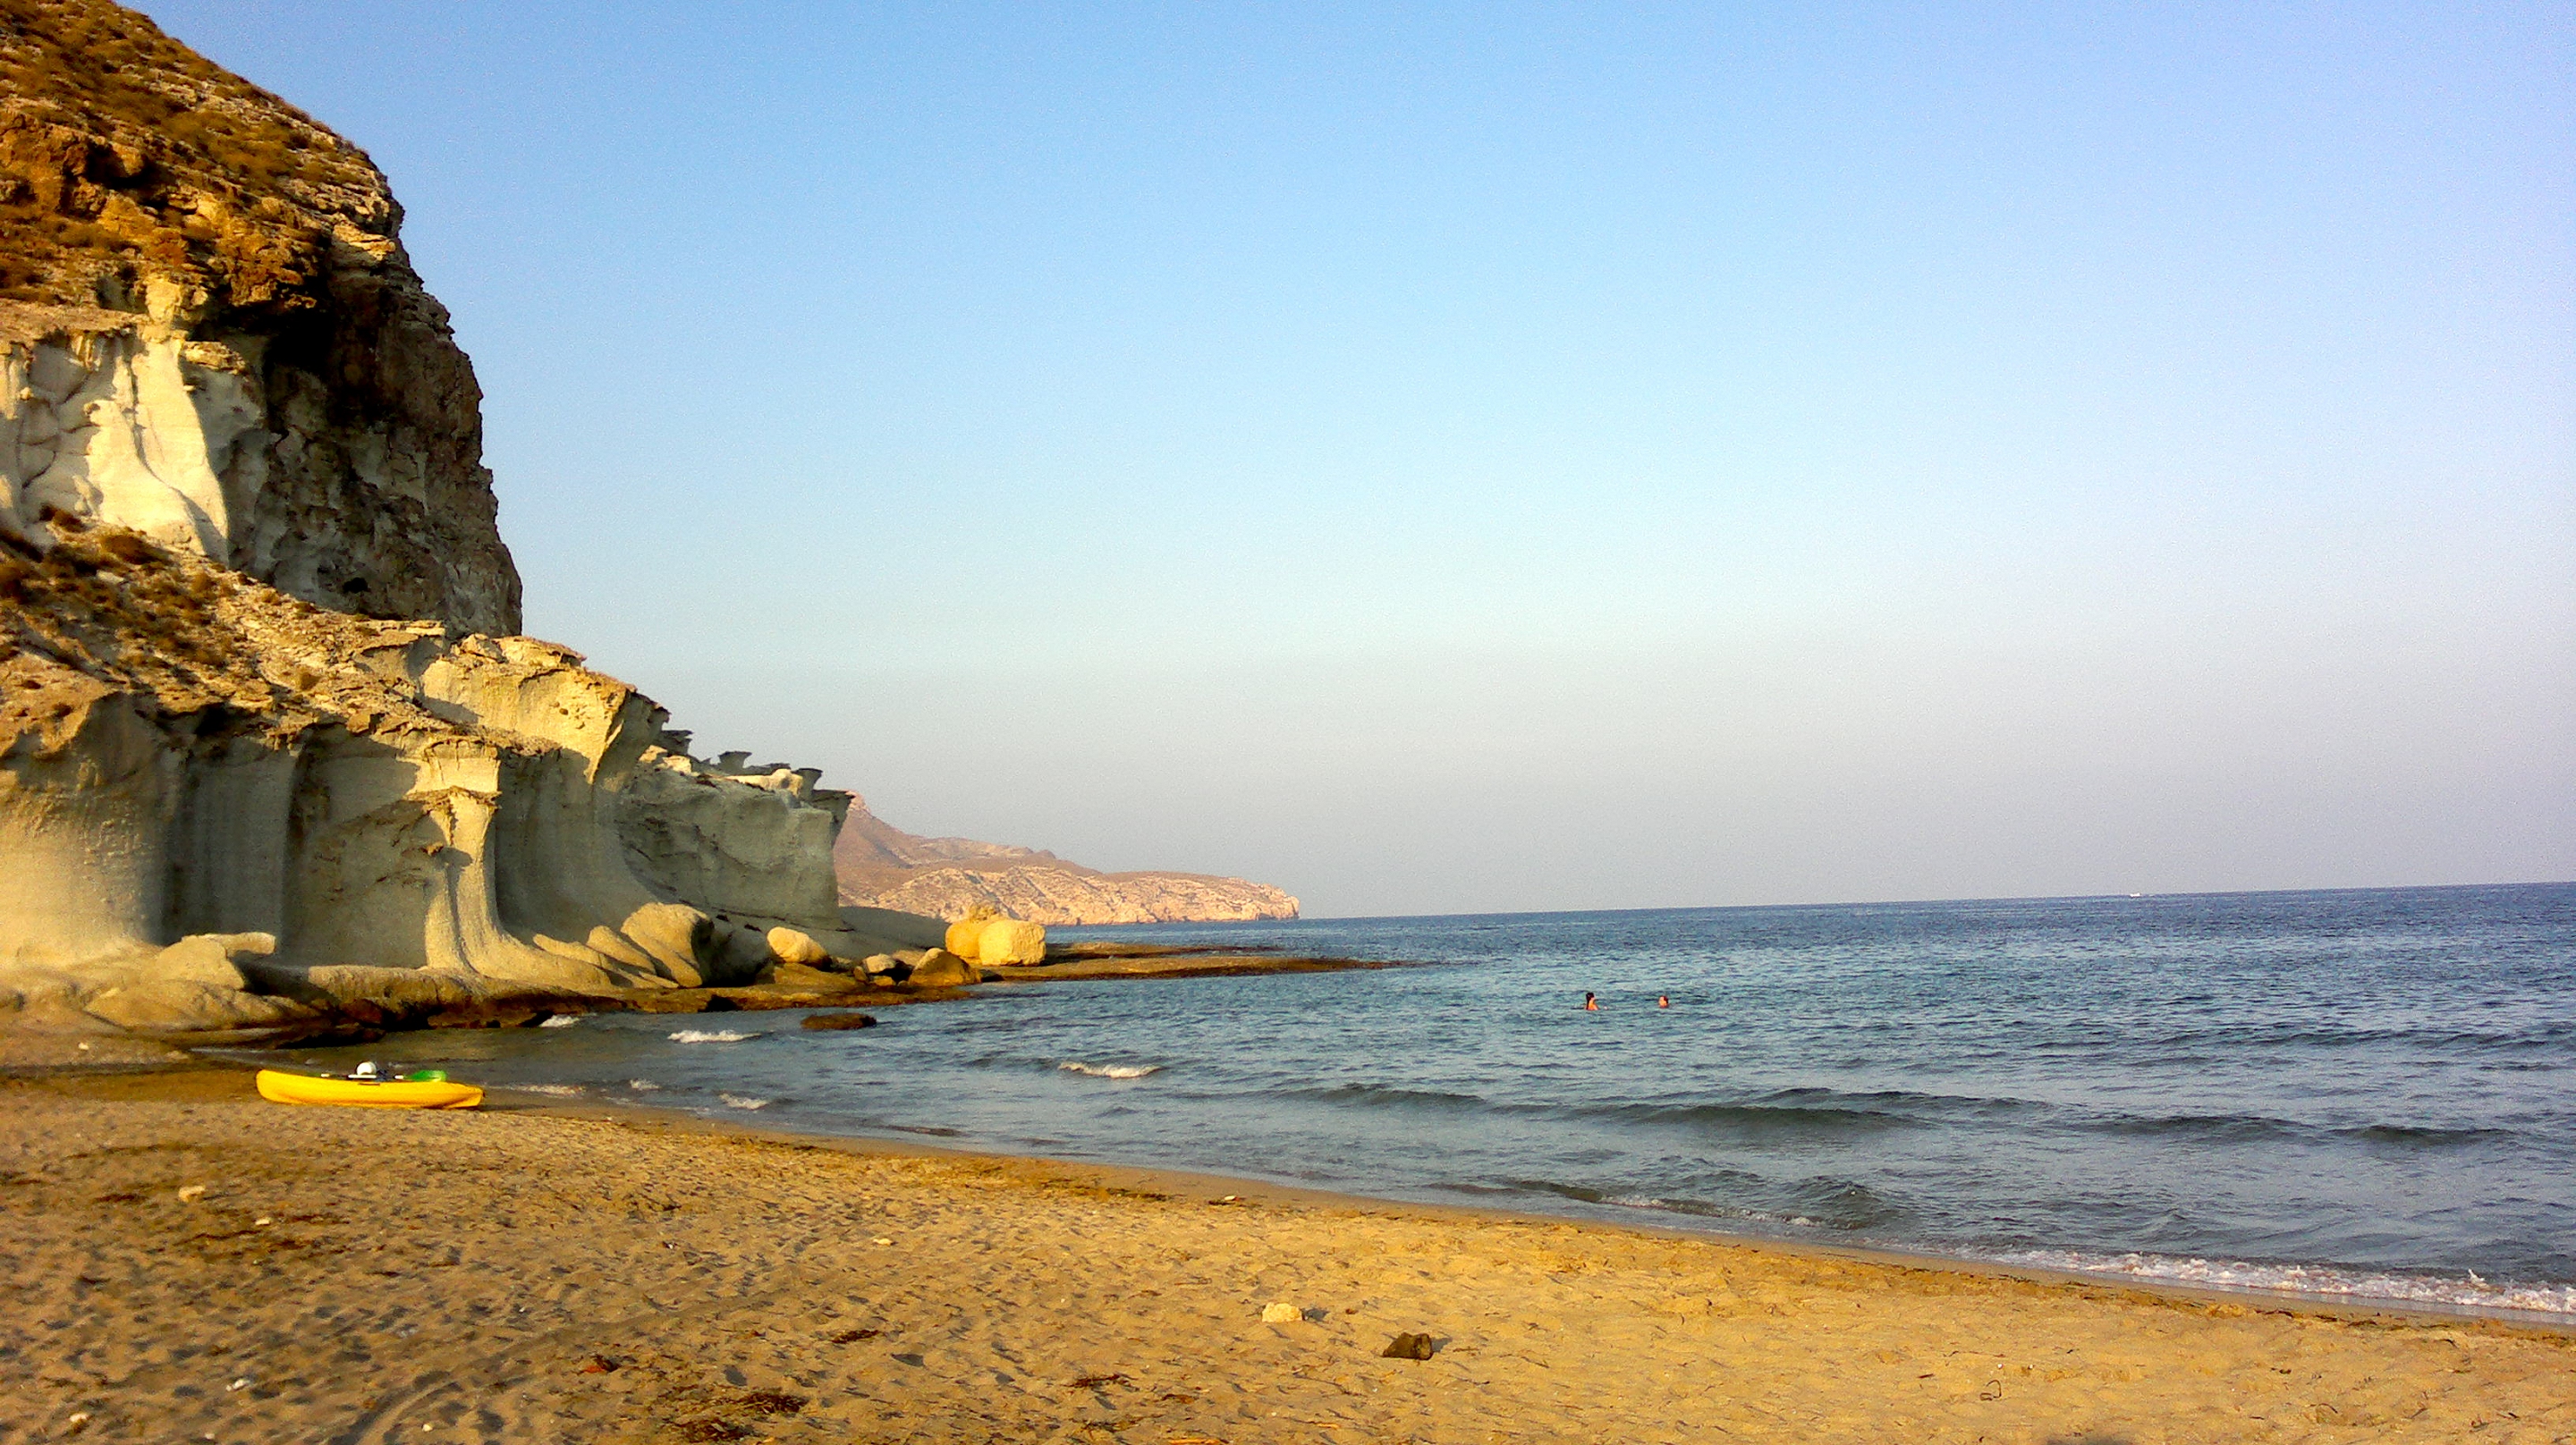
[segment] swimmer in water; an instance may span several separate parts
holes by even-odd
[[[1587,991],[1584,996],[1583,1008],[1587,1011],[1599,1011],[1599,1006],[1594,993]]]
[[[1659,995],[1657,1005],[1658,1009],[1667,1009],[1671,1006],[1668,995]]]

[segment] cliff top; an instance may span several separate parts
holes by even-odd
[[[130,310],[165,305],[151,283],[164,283],[168,309],[299,310],[319,304],[332,248],[348,245],[379,259],[393,252],[401,215],[384,178],[365,154],[281,99],[207,61],[139,14],[103,0],[0,0],[0,301]]]

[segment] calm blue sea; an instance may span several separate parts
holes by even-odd
[[[592,1017],[567,1028],[416,1035],[308,1058],[442,1061],[463,1077],[707,1112],[798,1131],[934,1138],[977,1149],[1210,1170],[1343,1191],[2311,1293],[2576,1313],[2576,885],[1444,917],[1059,931],[1425,960],[1431,967],[1334,974],[1005,986],[956,1004],[886,1009],[865,1033],[802,1032],[794,1014]]]

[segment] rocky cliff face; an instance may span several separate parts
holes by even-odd
[[[136,534],[55,520],[42,559],[0,552],[0,890],[0,1007],[76,1008],[129,1027],[180,1029],[289,1025],[353,1003],[654,989],[746,982],[774,964],[769,929],[792,929],[852,958],[883,947],[842,927],[828,848],[845,796],[813,788],[810,773],[730,776],[695,762],[651,702],[554,644],[335,614]]]
[[[816,788],[813,773],[700,764],[654,704],[557,646],[518,636],[520,583],[497,531],[472,370],[398,245],[399,210],[363,154],[104,0],[0,0],[0,671],[0,1009],[75,1010],[128,1027],[178,1030],[292,1024],[405,1001],[663,989],[745,981],[774,965],[781,935],[803,956],[864,956],[884,943],[843,928],[829,848],[847,796]]]
[[[0,0],[0,505],[0,534],[45,546],[36,526],[47,510],[133,529],[159,545],[240,571],[317,605],[362,616],[436,619],[499,636],[519,630],[519,579],[498,533],[490,476],[480,463],[479,390],[442,307],[426,293],[397,240],[401,211],[367,157],[283,102],[204,61],[133,13],[99,0]]]
[[[1012,918],[1053,925],[1286,919],[1298,917],[1298,900],[1276,888],[1239,879],[1170,872],[1103,873],[1037,850],[957,838],[925,838],[892,828],[854,799],[835,851],[841,901],[958,920],[980,905],[996,908]]]

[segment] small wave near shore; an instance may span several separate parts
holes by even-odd
[[[1113,1080],[1137,1080],[1161,1072],[1162,1065],[1115,1064],[1099,1065],[1078,1061],[1064,1061],[1056,1066],[1061,1071]]]

